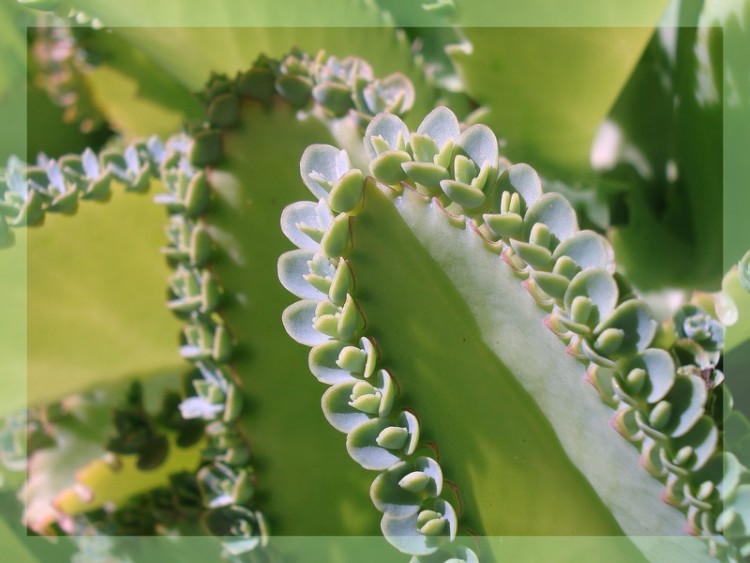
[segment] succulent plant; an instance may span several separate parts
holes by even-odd
[[[516,60],[506,53],[522,30],[498,38],[497,51],[482,30],[388,29],[412,21],[408,7],[349,2],[352,14],[386,27],[299,32],[300,47],[279,54],[290,32],[247,34],[198,29],[46,30],[36,38],[50,50],[63,40],[67,56],[43,68],[52,97],[83,130],[99,120],[124,136],[65,156],[38,156],[33,165],[12,156],[0,182],[0,263],[13,265],[29,243],[30,327],[42,326],[55,337],[30,335],[29,405],[6,418],[0,432],[9,544],[35,558],[64,557],[78,561],[217,558],[233,561],[334,560],[488,561],[580,558],[623,561],[740,561],[750,556],[750,425],[730,367],[748,337],[741,286],[747,288],[747,257],[725,279],[723,293],[687,293],[710,285],[718,273],[704,264],[668,298],[641,291],[674,278],[682,266],[663,274],[640,270],[632,252],[640,239],[598,210],[622,211],[618,172],[587,169],[580,157],[631,71],[636,81],[610,117],[625,128],[639,78],[659,49],[655,38],[639,63],[645,30],[615,31],[633,41],[632,50],[600,50],[591,60],[606,63],[612,83],[591,95],[575,145],[556,153],[550,139],[564,137],[560,112],[549,140],[533,126],[525,138],[512,118],[513,87],[493,97],[493,81],[481,82],[482,69],[496,56],[511,70],[538,47],[553,51],[541,31],[528,38]],[[50,77],[66,70],[77,39],[90,50],[65,88],[81,92],[88,125],[80,122]],[[72,17],[99,26],[123,17],[109,4],[78,3]],[[425,5],[430,22],[467,24],[468,2]],[[186,64],[183,53],[213,42],[235,46],[223,62],[202,53]],[[62,537],[59,547],[18,540],[18,512],[29,530]],[[708,35],[680,32],[679,47],[714,48]],[[602,42],[602,33],[563,31],[566,41]],[[150,83],[131,97],[105,84]],[[201,77],[201,117],[186,92]],[[695,247],[701,257],[713,253],[714,229]],[[675,229],[668,212],[663,224],[649,215],[653,233]],[[43,2],[32,7],[68,16],[66,5]],[[570,186],[575,177],[599,185],[599,193]],[[258,58],[248,70],[236,66],[245,51]],[[444,53],[444,42],[460,35],[465,43]],[[65,373],[56,392],[45,374]],[[510,84],[533,85],[508,69]],[[164,135],[177,118],[185,120],[180,132]],[[694,60],[683,54],[677,59],[690,74]],[[30,501],[24,508],[11,499],[17,490]],[[627,255],[624,269],[616,260],[613,245]],[[690,108],[713,126],[713,105],[705,114]],[[524,111],[545,113],[531,101]],[[696,171],[680,159],[680,172]]]

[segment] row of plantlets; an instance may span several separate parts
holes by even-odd
[[[412,132],[397,116],[384,114],[372,120],[363,138],[371,179],[352,166],[345,151],[330,145],[312,145],[303,155],[300,166],[303,181],[318,201],[293,203],[282,215],[282,230],[299,249],[282,255],[279,264],[280,281],[301,300],[284,311],[284,325],[294,340],[311,347],[310,367],[314,376],[329,387],[322,397],[323,412],[332,425],[345,434],[348,454],[364,468],[379,472],[371,487],[372,502],[383,513],[381,529],[389,543],[419,559],[476,561],[475,552],[455,545],[458,523],[456,505],[444,499],[443,465],[419,438],[429,426],[416,406],[413,374],[398,372],[404,356],[425,354],[406,336],[411,312],[404,310],[403,326],[380,326],[378,286],[396,275],[394,253],[411,253],[410,245],[420,245],[445,269],[460,293],[465,285],[483,293],[485,312],[474,311],[481,329],[506,322],[508,337],[493,349],[513,372],[514,362],[534,363],[533,355],[557,353],[558,371],[546,373],[519,365],[514,375],[550,420],[568,454],[584,473],[626,534],[680,533],[683,528],[707,541],[711,555],[736,562],[748,555],[748,470],[727,447],[722,435],[723,422],[731,413],[731,399],[717,368],[723,343],[723,326],[698,306],[684,305],[665,330],[617,271],[609,241],[594,232],[578,229],[575,211],[562,195],[543,192],[538,174],[526,164],[511,164],[499,156],[496,136],[480,124],[463,130],[452,111],[438,107]],[[599,408],[590,410],[585,425],[566,427],[558,422],[575,417],[560,402],[575,396],[577,412],[590,408],[563,364],[566,354],[575,358],[605,404],[613,408],[612,426],[640,452],[640,464],[665,486],[660,496],[652,486],[648,492],[619,467],[602,467],[601,456],[616,458],[617,440]],[[449,373],[448,367],[430,374],[458,397],[471,383],[467,374]],[[552,331],[565,346],[550,350],[539,330],[527,328],[532,321]],[[538,319],[522,319],[528,308],[495,302],[514,299],[534,302]],[[472,260],[489,264],[482,272],[484,285],[461,279],[477,274],[466,264]],[[411,231],[412,239],[382,236],[385,229]],[[438,331],[430,336],[446,347],[456,344]],[[595,434],[610,442],[609,451],[599,451]],[[513,280],[529,294],[524,297],[507,285]],[[371,244],[369,229],[381,234],[378,245]],[[386,347],[399,340],[408,342],[395,351]],[[635,449],[625,462],[637,467]],[[662,500],[685,513],[678,518]],[[622,494],[638,498],[634,503],[623,502]],[[398,215],[406,229],[393,224]],[[448,473],[460,490],[464,484]],[[498,333],[485,330],[488,341]],[[416,283],[439,283],[423,278]]]

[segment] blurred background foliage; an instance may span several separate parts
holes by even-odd
[[[329,54],[367,58],[379,76],[398,70],[409,75],[422,95],[411,115],[418,120],[436,102],[449,104],[466,121],[488,123],[505,143],[500,150],[513,161],[529,161],[539,169],[548,188],[561,192],[572,200],[586,225],[610,237],[621,268],[639,289],[650,292],[720,291],[725,272],[750,246],[745,214],[750,205],[750,159],[746,157],[750,119],[749,2],[743,0],[588,2],[579,16],[572,15],[565,1],[528,2],[523,6],[457,0],[455,8],[425,12],[420,3],[380,0],[379,6],[339,0],[305,3],[291,16],[279,16],[277,2],[213,2],[209,11],[201,3],[98,0],[78,0],[72,21],[64,7],[44,15],[8,1],[0,5],[0,158],[4,161],[13,153],[32,162],[40,152],[53,157],[91,147],[96,149],[151,134],[164,136],[201,119],[204,108],[196,94],[212,73],[236,74],[263,53],[276,58],[295,46],[312,53],[323,47]],[[111,409],[123,405],[127,382],[138,377],[159,397],[166,388],[176,389],[185,370],[176,353],[179,324],[163,306],[167,269],[156,249],[163,243],[163,211],[150,204],[150,196],[128,196],[103,204],[85,203],[76,217],[52,217],[44,227],[20,235],[16,247],[0,252],[0,366],[8,381],[0,410],[5,415],[28,403],[37,410],[84,392],[103,392],[95,439],[70,429],[74,422],[51,424],[57,445],[68,438],[76,447],[58,482],[43,482],[38,497],[46,503],[75,484],[75,471],[103,456],[104,437],[115,433]],[[21,542],[20,509],[11,491],[19,484],[8,475],[0,499],[0,511],[11,516],[0,522],[0,543],[21,560],[50,560],[48,543]],[[741,324],[730,333],[724,367],[739,407],[749,413],[750,329]],[[730,279],[743,323],[746,297]],[[54,448],[48,448],[48,463],[65,467]],[[77,546],[59,545],[54,557],[75,553]],[[119,485],[100,476],[105,496]],[[147,409],[157,417],[158,401]],[[250,20],[259,27],[239,27]],[[299,154],[282,155],[294,162]]]

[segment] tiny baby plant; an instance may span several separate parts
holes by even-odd
[[[744,379],[750,331],[750,258],[746,254],[725,276],[721,264],[721,88],[721,22],[729,40],[748,7],[742,2],[723,11],[709,2],[648,5],[652,28],[472,28],[473,2],[453,0],[426,5],[330,0],[321,8],[356,18],[359,27],[142,27],[140,7],[162,23],[180,11],[179,1],[156,7],[139,0],[125,12],[117,2],[20,0],[0,13],[28,24],[29,70],[29,152],[10,150],[0,181],[0,290],[8,393],[0,403],[2,546],[24,560],[123,561],[157,560],[490,562],[495,561],[745,561],[750,555],[750,428]],[[538,97],[558,58],[580,58],[574,78]],[[268,14],[270,1],[237,7],[223,0],[227,14]]]

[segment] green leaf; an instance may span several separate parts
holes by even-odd
[[[621,265],[635,285],[643,289],[676,287],[717,291],[724,269],[722,263],[723,212],[722,91],[722,40],[720,27],[710,27],[711,2],[701,13],[700,3],[681,3],[679,12],[666,17],[660,29],[653,37],[635,71],[601,129],[592,153],[593,163],[602,174],[603,183],[620,186],[608,195],[612,226],[611,239]],[[674,28],[680,22],[684,27]]]
[[[179,325],[165,306],[165,289],[168,269],[158,249],[166,241],[163,233],[164,211],[152,203],[150,195],[116,193],[106,205],[83,202],[74,218],[49,214],[43,227],[30,229],[28,233],[27,292],[15,285],[14,289],[28,303],[27,378],[28,402],[33,405],[52,401],[63,396],[122,379],[180,370],[181,362],[176,350]],[[24,372],[14,371],[12,379],[24,381]],[[21,273],[15,283],[22,282]]]
[[[750,293],[742,285],[736,268],[732,268],[725,276],[722,283],[722,300],[719,305],[724,304],[728,310],[724,313],[728,319],[723,352],[728,353],[750,339]],[[726,297],[730,301],[725,301]]]
[[[657,483],[639,468],[633,447],[618,438],[607,423],[612,413],[584,386],[582,366],[564,354],[563,347],[543,325],[543,313],[496,257],[485,250],[473,231],[457,231],[434,205],[419,203],[409,191],[392,203],[379,191],[371,188],[366,194],[365,210],[353,220],[353,237],[356,242],[350,260],[359,284],[355,292],[371,333],[401,388],[402,398],[419,416],[426,439],[437,442],[445,477],[457,484],[463,500],[465,525],[481,534],[592,534],[643,533],[641,526],[667,533],[680,533],[683,518],[660,503]],[[632,481],[629,498],[622,498],[611,513],[604,505],[608,494]],[[606,467],[615,456],[622,457],[616,478]],[[582,428],[586,428],[587,444],[585,450],[576,445]],[[660,514],[647,516],[642,507],[651,505]],[[445,417],[448,412],[461,411],[461,417]],[[503,439],[498,441],[497,428],[503,428]],[[607,455],[591,455],[599,447]],[[532,486],[533,496],[520,493]],[[556,358],[545,366],[544,357]],[[517,507],[498,511],[497,506]],[[577,404],[575,411],[564,405]],[[617,483],[603,484],[612,477]]]
[[[0,120],[3,124],[4,131],[24,132],[26,125],[26,57],[27,49],[25,27],[33,23],[33,16],[29,11],[19,8],[15,2],[4,2],[0,8],[0,34],[3,38],[0,48]],[[5,162],[10,155],[15,154],[25,155],[26,147],[24,135],[3,133],[0,137],[0,162]]]
[[[158,66],[136,46],[123,39],[120,35],[104,30],[92,30],[82,42],[81,46],[96,62],[93,69],[83,75],[83,79],[89,88],[93,101],[102,112],[113,129],[130,137],[157,135],[164,136],[178,131],[185,119],[197,118],[202,115],[202,109],[194,94]]]
[[[277,105],[270,114],[257,101],[243,104],[242,124],[239,129],[224,133],[224,158],[209,176],[217,197],[206,217],[210,233],[218,246],[212,269],[228,295],[220,311],[237,339],[234,369],[240,378],[247,405],[240,420],[242,431],[252,445],[256,465],[258,506],[269,520],[274,535],[378,535],[377,514],[372,508],[368,495],[370,479],[349,459],[339,434],[329,426],[320,410],[320,385],[308,372],[306,351],[288,338],[278,320],[283,310],[293,300],[276,279],[276,260],[288,246],[280,232],[278,218],[286,205],[307,193],[296,165],[306,145],[331,139],[326,127],[314,120],[298,121],[289,105]],[[311,506],[325,507],[325,518],[310,510]]]
[[[747,188],[746,180],[750,175],[750,160],[743,149],[750,141],[750,85],[736,78],[750,73],[750,60],[745,55],[750,45],[748,30],[750,23],[750,3],[743,1],[715,3],[715,7],[724,7],[710,17],[708,23],[716,23],[721,25],[723,33],[724,82],[723,87],[724,106],[723,111],[724,192],[724,270],[728,269],[730,265],[740,259],[750,246],[750,230],[746,228],[747,218],[745,211],[750,205],[750,192]]]
[[[609,110],[633,69],[650,35],[648,28],[507,27],[497,28],[483,27],[463,30],[471,46],[462,45],[448,48],[468,93],[482,105],[481,122],[489,125],[506,144],[500,151],[515,162],[534,162],[543,174],[577,183],[584,182],[590,174],[589,153],[598,126]],[[657,8],[651,8],[650,13],[658,12]],[[664,6],[663,1],[653,5]]]
[[[218,16],[224,27],[207,27],[206,8],[203,4],[181,5],[171,2],[156,4],[142,0],[131,2],[125,11],[119,1],[82,0],[76,6],[116,28],[115,32],[142,51],[165,72],[193,91],[201,88],[211,73],[227,73],[232,76],[245,68],[262,53],[273,58],[278,58],[294,46],[310,54],[324,48],[328,54],[342,58],[352,56],[362,57],[370,63],[378,77],[397,71],[405,72],[414,84],[419,97],[413,111],[418,115],[425,114],[431,102],[430,88],[426,83],[421,68],[414,62],[408,45],[396,37],[392,29],[383,22],[377,10],[358,1],[332,0],[295,10],[287,5],[284,14],[300,23],[295,27],[291,21],[277,28],[261,27],[266,19],[278,9],[278,5],[270,0],[248,4],[225,0],[212,4],[208,20]],[[352,27],[336,27],[339,20],[357,22]],[[314,21],[322,15],[323,24],[330,27],[316,27]],[[170,27],[145,27],[160,24]],[[200,19],[199,27],[195,27],[196,19]]]
[[[169,441],[169,451],[167,459],[157,469],[144,471],[136,466],[137,455],[119,455],[115,460],[98,458],[77,468],[75,485],[64,490],[59,491],[55,499],[55,506],[65,514],[74,515],[91,511],[110,503],[116,506],[127,501],[131,497],[168,484],[170,475],[183,471],[195,472],[201,460],[200,452],[206,446],[203,440],[187,448],[179,447],[172,436]]]

